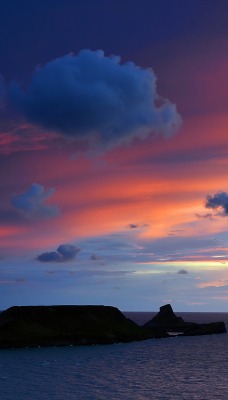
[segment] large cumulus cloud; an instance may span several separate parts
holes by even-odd
[[[106,57],[102,51],[83,50],[77,55],[68,55],[51,61],[42,67],[38,65],[25,93],[16,83],[11,86],[11,98],[28,119],[50,130],[56,130],[65,135],[77,138],[86,138],[108,147],[130,141],[135,137],[144,137],[153,132],[159,132],[167,136],[171,135],[178,127],[180,123],[180,117],[174,104],[158,96],[156,89],[156,78],[152,70],[140,68],[132,62],[122,64],[120,58],[115,56]]]
[[[57,251],[43,253],[37,256],[37,261],[44,262],[55,262],[60,263],[67,262],[71,261],[75,259],[80,250],[80,249],[73,245],[67,244],[62,244],[58,247]]]
[[[222,210],[222,215],[226,216],[227,214],[228,216],[228,193],[224,192],[219,192],[213,195],[208,195],[206,200],[205,207],[208,208],[216,210]]]

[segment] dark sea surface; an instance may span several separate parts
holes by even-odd
[[[123,344],[91,346],[35,348],[31,349],[18,349],[0,350],[0,400],[7,400],[125,400],[129,399],[146,400],[228,400],[228,334],[215,335],[188,337],[176,337],[165,339],[159,339]],[[228,325],[228,313],[175,313],[187,321],[198,322],[210,322],[222,320]],[[123,313],[140,324],[149,320],[155,313]]]

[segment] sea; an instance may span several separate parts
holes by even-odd
[[[138,342],[124,343],[108,345],[11,349],[0,350],[0,400],[7,400],[217,400],[228,400],[228,334],[188,337],[174,337],[162,339],[152,339]],[[228,313],[175,313],[186,321],[205,323],[209,322],[224,321],[228,329]],[[126,312],[125,315],[139,324],[143,324],[152,318],[156,313]]]

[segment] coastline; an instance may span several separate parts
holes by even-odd
[[[27,306],[15,306],[8,309],[0,314],[0,348],[61,346],[76,345],[111,344],[116,343],[138,341],[150,339],[156,339],[167,338],[175,332],[179,336],[194,336],[227,333],[225,322],[220,320],[220,314],[215,315],[219,322],[214,321],[214,314],[210,314],[211,322],[204,322],[201,314],[197,316],[200,317],[200,323],[185,320],[174,314],[171,305],[168,304],[161,307],[159,312],[153,317],[153,313],[145,313],[121,312],[117,307],[98,305],[83,305]],[[146,320],[146,323],[142,320],[143,316]]]

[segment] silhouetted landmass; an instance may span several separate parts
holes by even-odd
[[[226,333],[226,327],[224,322],[217,322],[205,324],[200,324],[192,322],[185,322],[181,317],[177,317],[173,311],[171,306],[172,305],[168,304],[161,307],[159,312],[156,316],[146,323],[145,322],[144,327],[151,328],[162,328],[168,332],[180,332],[180,335],[185,336],[191,336],[211,334]]]
[[[128,319],[115,307],[103,306],[93,306],[88,305],[84,306],[16,306],[8,309],[0,314],[0,348],[19,347],[48,346],[79,345],[104,344],[108,344],[120,342],[127,342],[152,338],[168,337],[168,334],[162,329],[155,328],[149,329],[141,327],[132,321]]]
[[[128,342],[156,338],[164,338],[169,337],[169,332],[181,332],[186,336],[201,335],[226,332],[225,324],[222,322],[206,324],[199,324],[188,322],[184,322],[182,318],[176,317],[170,305],[166,305],[160,308],[160,312],[150,321],[142,327],[125,317],[117,308],[108,306],[98,306],[87,305],[83,306],[18,306],[12,307],[4,311],[0,315],[0,348],[48,346],[82,345],[105,344],[109,344],[121,342]]]

